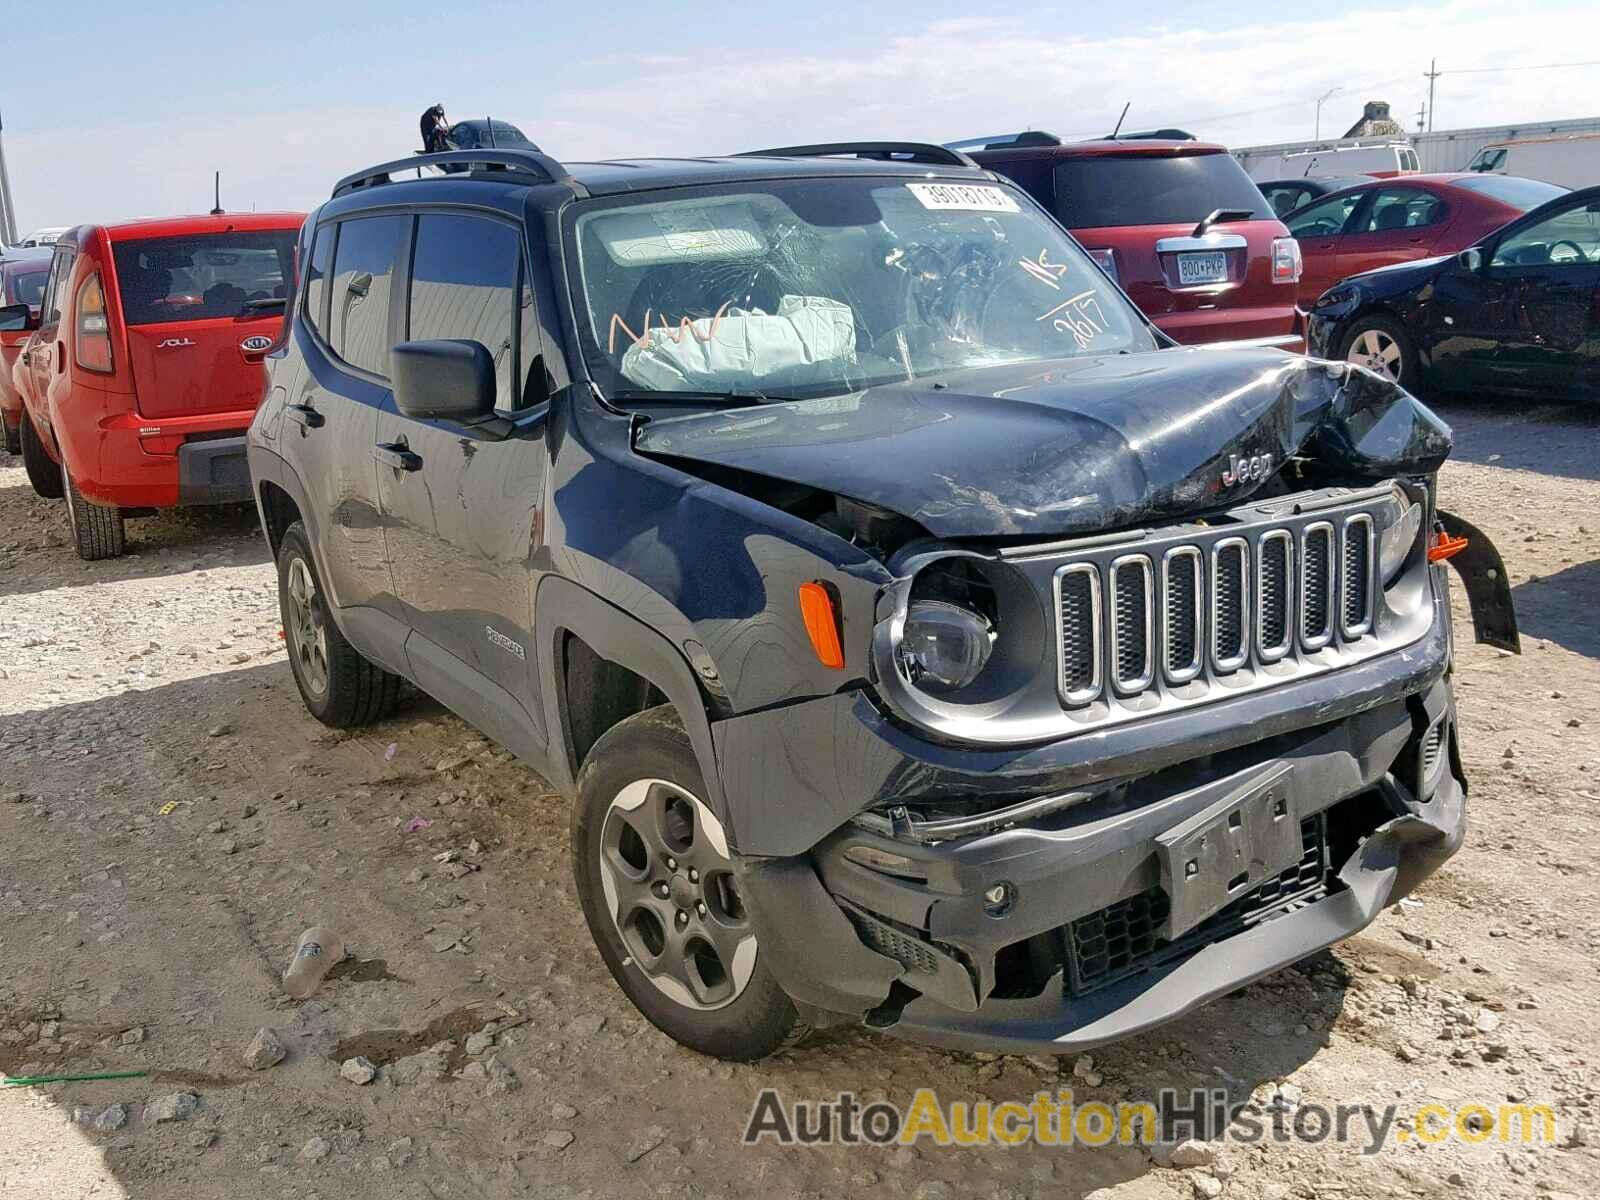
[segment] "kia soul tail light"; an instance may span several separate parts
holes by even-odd
[[[114,370],[109,323],[104,294],[99,273],[90,275],[78,288],[75,305],[74,355],[77,365],[86,370],[109,374]]]

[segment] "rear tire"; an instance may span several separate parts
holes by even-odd
[[[578,799],[573,811],[571,843],[577,890],[590,931],[611,974],[638,1010],[669,1037],[700,1053],[731,1061],[751,1062],[798,1043],[810,1030],[761,957],[727,849],[723,828],[701,798],[707,793],[697,758],[675,710],[668,704],[634,715],[608,730],[592,748],[578,777]]]
[[[21,414],[16,428],[6,424],[0,419],[0,425],[4,425],[4,443],[5,449],[9,454],[16,455],[20,454],[21,450],[20,430]]]
[[[1421,374],[1417,351],[1410,335],[1397,321],[1379,312],[1356,317],[1341,335],[1338,344],[1338,357],[1345,361],[1362,365],[1391,380],[1413,394],[1421,394]]]
[[[331,617],[302,522],[296,521],[285,531],[278,552],[280,611],[292,672],[307,710],[323,724],[336,728],[350,728],[369,724],[392,714],[399,697],[401,679],[366,659],[348,643]]]
[[[70,471],[63,470],[68,516],[77,556],[86,561],[95,561],[122,556],[125,551],[125,522],[120,509],[95,503],[85,499],[70,475]]]
[[[32,423],[25,407],[20,418],[19,436],[20,450],[27,476],[37,495],[47,499],[62,499],[64,490],[61,466],[50,457]]]

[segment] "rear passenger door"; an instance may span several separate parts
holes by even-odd
[[[318,228],[307,262],[302,314],[320,345],[305,355],[306,366],[297,378],[274,377],[274,385],[284,387],[283,455],[297,469],[319,526],[315,532],[323,559],[324,586],[339,607],[354,615],[341,624],[360,650],[385,662],[399,662],[399,637],[387,648],[371,644],[369,610],[393,611],[393,591],[376,496],[376,471],[371,452],[380,409],[390,401],[389,354],[397,312],[391,311],[391,294],[411,223],[402,215],[352,216]]]
[[[419,685],[491,735],[534,761],[544,752],[543,708],[534,695],[533,556],[542,543],[547,411],[535,305],[520,223],[473,212],[437,210],[415,216],[401,341],[468,339],[484,344],[495,362],[497,383],[496,419],[470,428],[451,420],[411,418],[387,407],[379,419],[377,438],[379,493],[397,590],[412,631],[407,643],[407,659]]]

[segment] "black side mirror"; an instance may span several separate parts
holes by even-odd
[[[1468,272],[1476,273],[1481,271],[1484,267],[1486,262],[1484,251],[1480,246],[1471,246],[1457,253],[1456,258],[1459,265]]]
[[[33,310],[25,303],[0,307],[0,332],[25,332],[38,328],[39,321]]]
[[[405,416],[422,419],[446,419],[465,423],[487,417],[493,410],[496,397],[495,365],[488,349],[477,341],[462,339],[412,341],[397,345],[392,349],[391,365],[397,409]]]

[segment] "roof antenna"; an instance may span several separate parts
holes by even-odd
[[[224,210],[221,205],[220,200],[220,169],[214,173],[214,206],[209,215],[217,216],[224,215]]]
[[[486,128],[489,138],[490,148],[497,148],[493,126],[493,122],[492,117],[486,116]]]
[[[1131,100],[1125,104],[1125,106],[1110,136],[1110,140],[1116,140],[1131,104]]]

